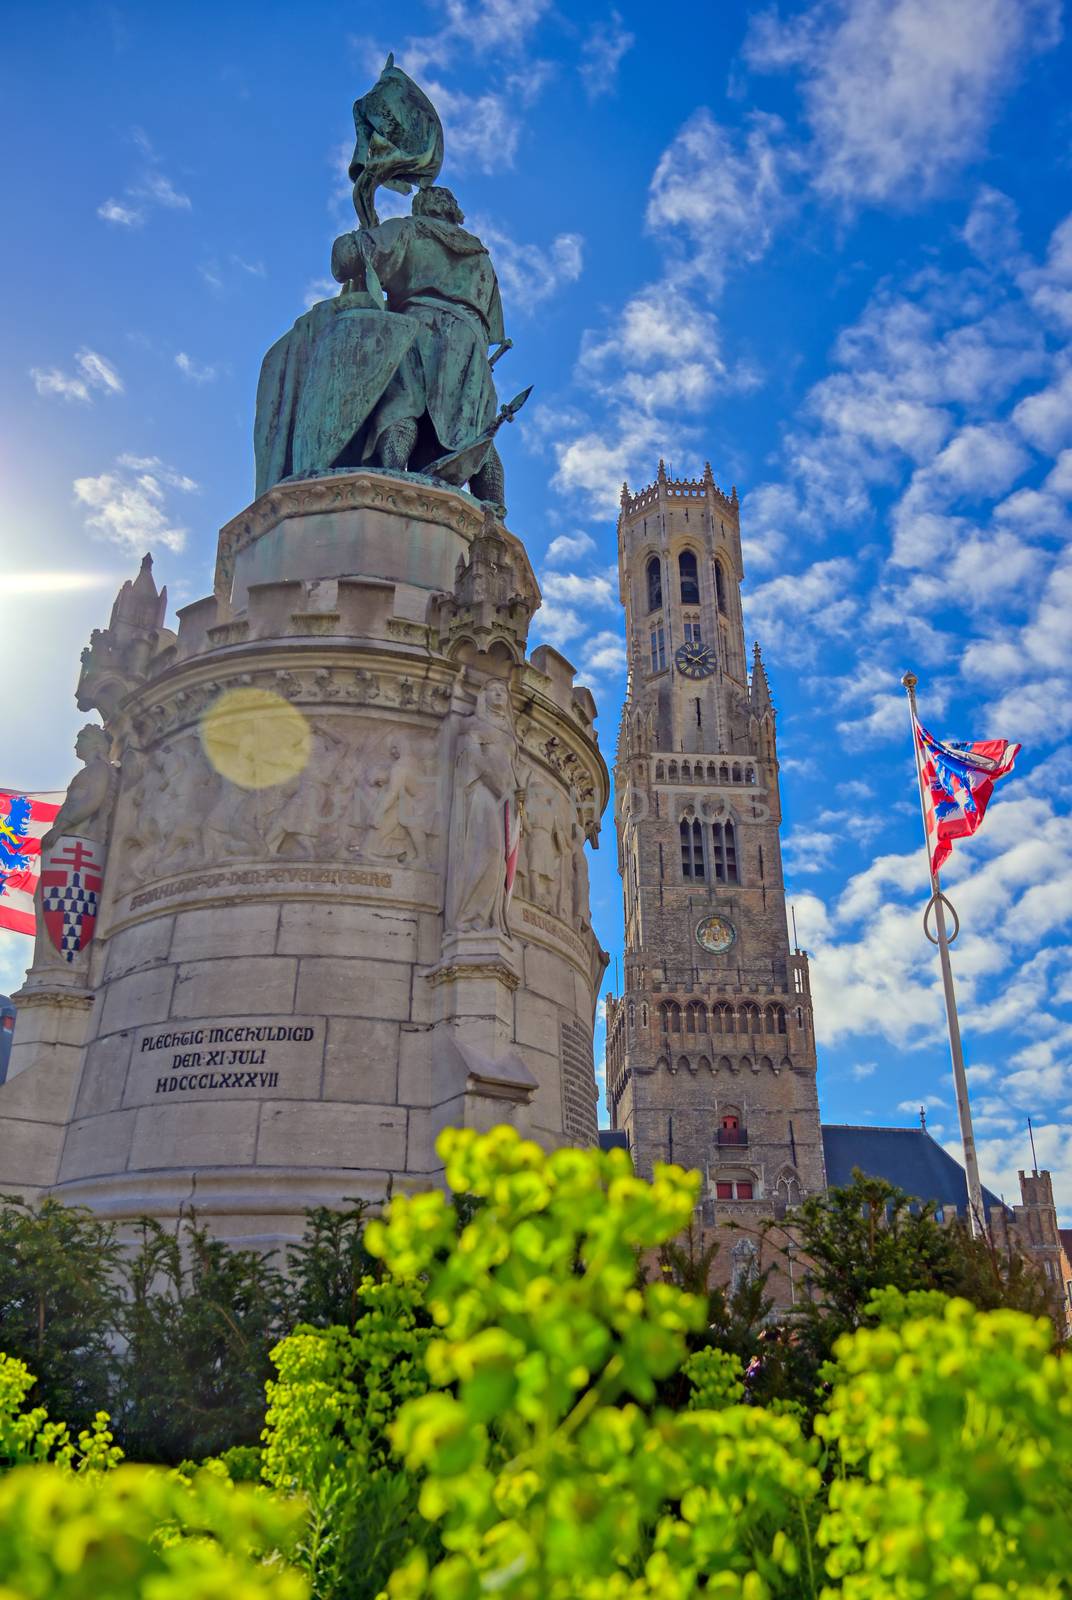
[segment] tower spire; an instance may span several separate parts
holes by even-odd
[[[749,699],[751,708],[759,718],[774,709],[767,677],[761,654],[759,642],[754,640],[753,657]]]

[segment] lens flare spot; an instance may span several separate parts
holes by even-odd
[[[250,686],[224,691],[206,710],[201,721],[201,739],[207,758],[221,775],[243,789],[258,790],[285,783],[299,775],[308,763],[312,736],[308,721],[298,709],[277,694]]]

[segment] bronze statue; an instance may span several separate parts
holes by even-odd
[[[339,296],[313,306],[265,356],[258,390],[255,438],[258,496],[281,479],[370,465],[394,472],[420,472],[454,485],[469,483],[474,494],[505,515],[502,465],[494,443],[495,432],[524,404],[528,390],[500,410],[492,373],[493,362],[508,348],[495,269],[482,242],[462,227],[464,216],[451,190],[434,185],[443,160],[443,130],[431,101],[389,58],[378,82],[354,107],[356,146],[350,168],[360,228],[337,239],[332,253],[332,273],[342,286]],[[417,185],[411,216],[378,221],[373,198],[380,184],[404,192]]]

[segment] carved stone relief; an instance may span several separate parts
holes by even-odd
[[[570,828],[565,819],[566,799],[543,781],[531,777],[526,790],[523,833],[524,877],[527,897],[541,908],[565,920],[571,917],[574,893],[573,843]]]
[[[387,732],[343,718],[312,721],[309,757],[302,771],[285,782],[254,791],[226,779],[214,770],[196,733],[187,733],[149,752],[128,751],[124,761],[126,781],[119,832],[118,888],[127,893],[151,880],[226,861],[255,859],[392,861],[413,868],[432,862],[439,836],[435,731],[400,727]]]
[[[456,751],[450,821],[446,907],[446,929],[459,932],[492,930],[508,935],[506,857],[516,835],[520,786],[509,689],[504,682],[493,680],[479,692],[477,707],[460,731]]]

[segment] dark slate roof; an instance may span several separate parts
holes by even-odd
[[[868,1176],[882,1178],[923,1202],[932,1201],[944,1207],[955,1207],[962,1216],[967,1214],[967,1186],[964,1170],[956,1160],[923,1129],[824,1124],[822,1130],[828,1185],[839,1186],[850,1183],[853,1168],[858,1167]],[[1003,1203],[984,1186],[984,1206],[987,1212]]]
[[[599,1128],[599,1147],[603,1152],[615,1148],[629,1149],[626,1131],[619,1129]]]
[[[1070,1264],[1072,1264],[1072,1229],[1059,1229],[1058,1230],[1064,1253]]]

